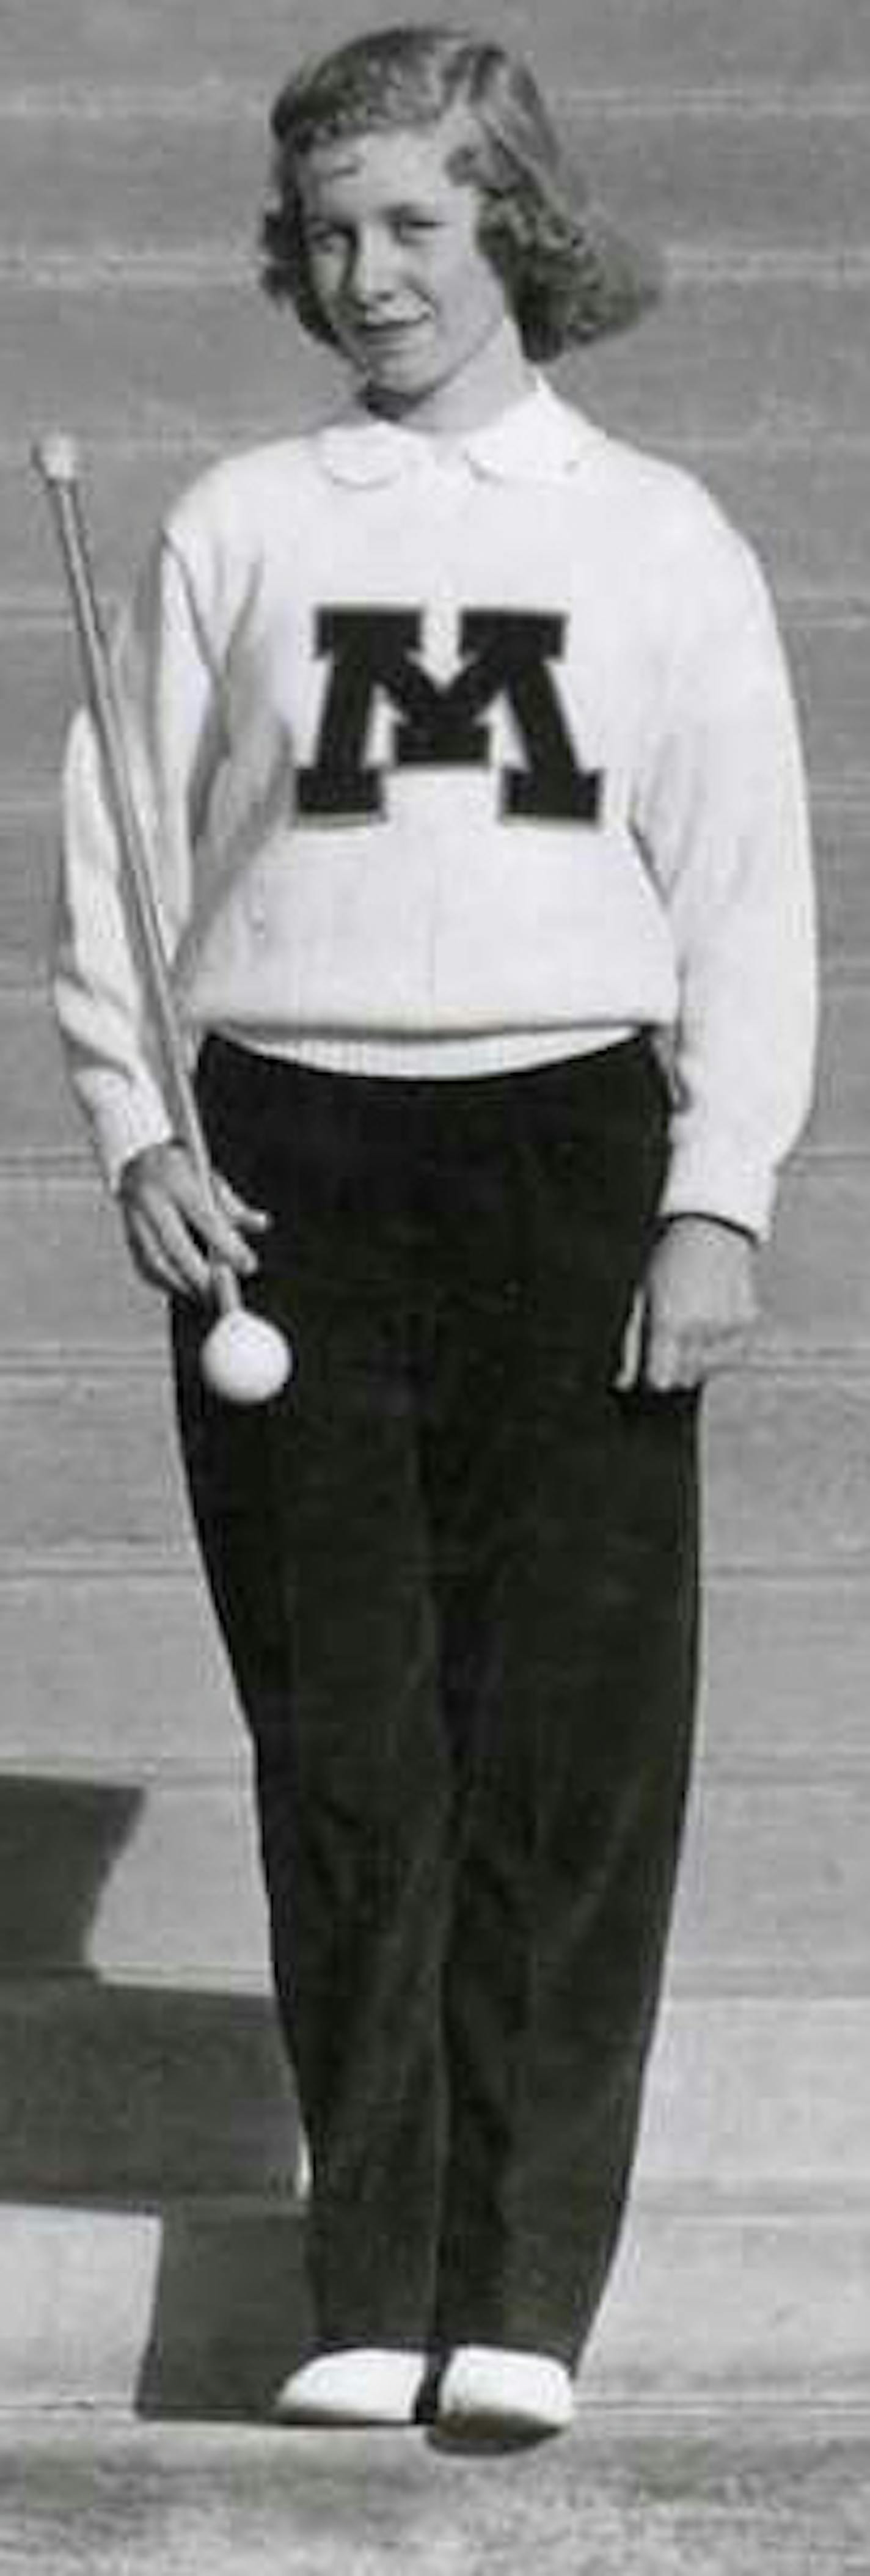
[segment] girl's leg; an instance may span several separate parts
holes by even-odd
[[[176,1316],[178,1405],[187,1469],[203,1557],[253,1740],[277,1992],[314,2164],[309,2256],[319,2329],[324,2345],[424,2345],[431,2319],[443,2129],[440,1983],[449,1789],[438,1707],[429,1557],[407,1366],[402,1227],[385,1154],[373,1160],[346,1124],[348,1084],[254,1063],[225,1048],[209,1050],[203,1089],[215,1160],[239,1185],[279,1211],[262,1274],[261,1303],[292,1330],[299,1358],[291,1391],[272,1405],[243,1414],[210,1398],[198,1376],[199,1319],[187,1309]]]
[[[563,1495],[564,1532],[542,1531],[525,1579],[518,1569],[498,1616],[498,1637],[478,1678],[477,1756],[469,1786],[446,1990],[452,2121],[439,2288],[439,2336],[445,2343],[490,2341],[575,2359],[591,2328],[617,2241],[636,2139],[644,2068],[657,2003],[685,1800],[694,1695],[694,1428],[689,1409],[628,1406],[606,1436],[574,1417],[590,1470]],[[560,1478],[549,1486],[556,1517]]]
[[[462,1803],[446,1992],[450,2137],[439,2268],[438,2333],[442,2344],[490,2342],[574,2359],[590,2328],[616,2242],[634,2149],[645,2063],[660,1982],[687,1782],[695,1677],[696,1405],[692,1398],[621,1397],[612,1392],[623,1322],[649,1247],[661,1183],[664,1107],[660,1083],[642,1049],[628,1048],[560,1074],[518,1078],[473,1183],[479,1222],[467,1219],[464,1276],[444,1277],[430,1361],[427,1484],[438,1544],[443,1677]],[[456,1217],[456,1163],[440,1177]],[[432,1260],[449,1235],[433,1223]]]

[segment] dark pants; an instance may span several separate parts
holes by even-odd
[[[696,1619],[696,1401],[619,1395],[612,1390],[625,1318],[652,1242],[663,1177],[667,1115],[664,1081],[642,1038],[593,1057],[519,1074],[444,1082],[332,1077],[209,1042],[199,1083],[216,1165],[276,1216],[253,1301],[292,1330],[299,1363],[290,1392],[262,1410],[236,1411],[207,1396],[198,1374],[199,1312],[181,1307],[175,1325],[181,1431],[203,1555],[253,1741],[278,1998],[313,2157],[310,2266],[324,2344],[494,2341],[575,2358],[587,2335],[615,2247],[631,2163],[679,1845],[692,1731]]]

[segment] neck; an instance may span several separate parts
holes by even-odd
[[[506,318],[455,374],[425,391],[408,398],[371,385],[364,388],[362,398],[367,409],[378,416],[396,420],[413,430],[456,435],[483,426],[530,391],[533,380],[515,324]]]

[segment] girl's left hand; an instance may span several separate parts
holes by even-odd
[[[752,1238],[719,1219],[680,1215],[666,1222],[635,1303],[626,1333],[617,1385],[621,1391],[644,1387],[659,1394],[698,1387],[712,1373],[741,1360],[758,1313],[757,1248]]]

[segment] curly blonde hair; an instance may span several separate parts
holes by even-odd
[[[625,240],[596,209],[580,176],[571,170],[531,72],[499,44],[441,24],[385,27],[341,46],[289,79],[271,112],[274,194],[263,217],[261,283],[272,300],[289,302],[310,335],[334,345],[334,332],[319,306],[309,269],[299,178],[299,166],[317,145],[350,135],[435,125],[454,108],[466,109],[470,131],[446,164],[453,179],[477,187],[480,200],[479,241],[502,283],[528,358],[550,359],[570,345],[626,328],[659,298],[662,278],[658,258]]]

